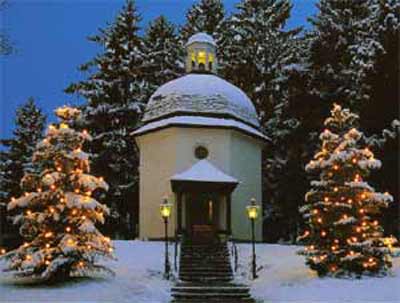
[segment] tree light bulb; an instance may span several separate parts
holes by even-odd
[[[333,168],[335,170],[339,170],[339,166],[338,165],[334,165]]]
[[[324,237],[325,237],[327,233],[325,231],[321,231],[321,236]]]
[[[338,191],[338,187],[334,187],[334,192],[337,192]]]
[[[50,248],[50,244],[46,244],[46,246],[45,244],[46,248]]]
[[[52,232],[49,232],[45,233],[44,237],[45,235],[45,238],[49,238],[52,237],[53,233]]]
[[[71,228],[70,227],[66,227],[65,231],[66,229],[66,232],[70,232],[71,230]]]
[[[322,223],[322,218],[319,217],[317,220],[318,223]]]
[[[357,159],[355,158],[353,158],[352,161],[353,164],[356,164],[357,163]]]
[[[324,197],[324,201],[327,202],[329,202],[329,198],[328,197]]]
[[[50,261],[48,260],[46,260],[45,263],[45,265],[50,265]]]
[[[6,253],[6,250],[3,248],[0,249],[0,254],[2,255]]]

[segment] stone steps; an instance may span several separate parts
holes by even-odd
[[[233,283],[233,272],[231,267],[229,251],[225,243],[206,245],[201,245],[187,244],[183,243],[181,249],[179,276],[180,281],[171,290],[172,299],[171,303],[251,303],[256,303],[251,297],[248,286]]]

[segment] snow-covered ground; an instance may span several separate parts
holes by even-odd
[[[348,279],[318,278],[315,273],[311,271],[305,266],[303,257],[296,254],[299,249],[299,246],[292,246],[257,244],[256,249],[258,267],[262,267],[259,271],[259,278],[253,281],[249,280],[249,266],[251,250],[249,245],[245,244],[240,244],[238,248],[240,262],[237,274],[237,280],[247,282],[252,288],[252,293],[255,298],[261,299],[265,302],[284,303],[288,302],[293,303],[342,303],[346,302],[357,303],[400,303],[400,258],[393,259],[394,265],[392,275],[381,278],[366,277],[362,279]]]
[[[10,285],[7,281],[4,273],[0,273],[0,303],[20,302],[39,303],[79,303],[134,303],[149,302],[160,303],[168,302],[170,298],[169,292],[171,284],[162,278],[163,265],[164,247],[162,243],[158,242],[124,241],[115,241],[115,248],[118,261],[109,263],[110,267],[116,272],[116,277],[107,279],[88,280],[66,283],[67,284],[46,287],[40,286],[18,286]],[[2,263],[0,267],[5,266]]]
[[[364,278],[360,280],[332,279],[328,278],[319,279],[305,267],[303,257],[295,255],[298,247],[292,246],[257,244],[258,264],[263,267],[259,272],[259,278],[253,282],[249,277],[250,245],[242,244],[238,246],[240,261],[237,280],[250,284],[254,296],[262,302],[287,303],[299,302],[309,303],[358,302],[369,303],[373,302],[400,303],[400,257],[394,260],[393,276],[382,278]],[[5,273],[0,273],[0,302],[61,303],[126,303],[165,303],[170,301],[169,291],[172,283],[162,279],[164,243],[156,242],[126,241],[115,241],[118,262],[111,262],[110,266],[116,271],[116,277],[107,279],[87,280],[72,282],[54,286],[16,286],[10,283]],[[1,269],[5,264],[0,264]]]

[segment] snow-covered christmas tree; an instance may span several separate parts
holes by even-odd
[[[104,223],[104,218],[109,212],[108,208],[97,201],[93,196],[97,190],[107,190],[108,186],[103,179],[90,175],[89,157],[82,149],[84,142],[91,139],[87,131],[77,131],[70,127],[81,113],[77,108],[63,107],[56,110],[56,114],[61,121],[58,125],[49,125],[46,136],[37,146],[33,158],[33,163],[37,168],[38,173],[27,173],[21,182],[26,191],[21,197],[12,199],[8,206],[9,210],[18,209],[21,213],[15,217],[14,224],[21,224],[20,231],[26,242],[17,249],[9,252],[2,257],[9,261],[7,270],[13,272],[16,276],[36,278],[42,281],[53,282],[67,279],[73,276],[87,276],[98,271],[112,272],[97,262],[100,257],[113,258],[113,248],[109,238],[104,237],[96,228],[95,223]]]
[[[225,11],[223,3],[221,0],[201,0],[195,4],[187,11],[186,16],[186,23],[182,27],[180,31],[180,37],[183,44],[186,43],[190,36],[200,32],[204,32],[212,36],[219,46],[223,33],[225,17]]]
[[[19,196],[22,192],[20,182],[25,172],[32,169],[31,164],[32,156],[36,143],[42,138],[45,124],[46,118],[42,112],[37,106],[33,98],[29,98],[26,103],[19,107],[16,112],[14,137],[10,139],[4,139],[0,140],[0,144],[4,146],[4,150],[0,152],[0,202],[4,202],[9,201],[12,196]]]
[[[363,134],[356,129],[359,117],[347,109],[343,109],[340,105],[335,104],[331,112],[331,116],[325,120],[325,129],[320,136],[322,147],[306,167],[307,172],[319,174],[319,179],[311,182],[312,189],[305,196],[306,203],[300,210],[306,220],[307,228],[299,238],[307,245],[302,252],[306,257],[306,263],[320,275],[340,276],[345,275],[380,274],[385,272],[391,266],[391,262],[388,248],[384,245],[383,230],[379,221],[379,214],[381,209],[386,207],[394,200],[390,194],[377,192],[365,181],[371,170],[381,168],[381,162],[374,158],[374,154],[366,147],[362,143]]]
[[[167,20],[165,16],[160,16],[150,23],[145,35],[144,40],[146,56],[144,65],[146,69],[146,78],[151,88],[152,92],[161,85],[182,75],[184,71],[183,56],[183,49],[180,45],[175,30],[175,26]]]

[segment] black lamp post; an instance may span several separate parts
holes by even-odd
[[[256,206],[256,201],[253,197],[253,199],[251,199],[251,203],[246,208],[248,217],[251,221],[252,244],[252,275],[253,279],[257,279],[256,268],[256,262],[255,241],[255,220],[257,219],[259,210],[259,206],[257,204]]]
[[[172,204],[168,203],[168,202],[167,198],[164,198],[163,202],[160,206],[160,210],[162,218],[164,219],[165,231],[165,264],[164,277],[169,280],[170,266],[168,252],[168,220],[171,214]]]

